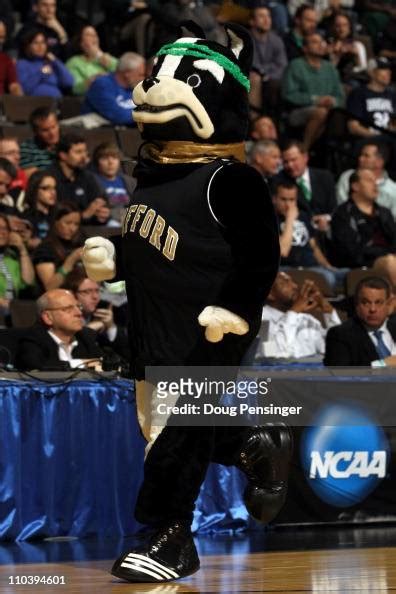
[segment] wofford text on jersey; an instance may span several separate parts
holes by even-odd
[[[155,210],[143,204],[135,204],[128,207],[123,223],[122,236],[124,236],[128,233],[138,233],[144,239],[148,239],[149,243],[162,253],[168,260],[174,260],[179,237],[178,233],[171,226],[167,224],[164,218],[157,214]]]

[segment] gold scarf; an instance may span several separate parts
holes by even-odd
[[[155,143],[150,143],[145,146],[145,149],[149,158],[161,164],[201,163],[208,163],[220,158],[224,158],[235,159],[241,162],[245,162],[245,142],[225,144],[201,144],[192,142],[176,141],[167,141],[161,142],[159,141]]]

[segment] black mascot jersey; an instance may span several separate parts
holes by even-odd
[[[221,168],[229,164],[225,161],[218,160],[199,166],[182,178],[146,187],[137,188],[124,218],[122,246],[128,301],[131,306],[130,337],[134,358],[134,374],[137,379],[144,377],[144,365],[181,365],[187,363],[238,364],[241,356],[251,338],[250,332],[246,338],[234,335],[226,336],[221,345],[210,343],[204,339],[204,330],[198,323],[197,317],[207,305],[214,305],[225,280],[233,269],[233,260],[229,243],[225,241],[219,223],[211,209],[207,194],[212,179]]]

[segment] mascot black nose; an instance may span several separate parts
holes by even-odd
[[[160,83],[159,79],[154,77],[150,77],[145,79],[142,84],[144,91],[146,92],[153,86]]]

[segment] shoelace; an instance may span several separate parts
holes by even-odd
[[[164,534],[162,534],[158,539],[158,535],[156,539],[152,544],[150,548],[150,552],[158,552],[165,542],[166,543],[168,540],[168,536],[172,535],[180,531],[181,527],[179,524],[175,524],[175,525],[168,528]]]

